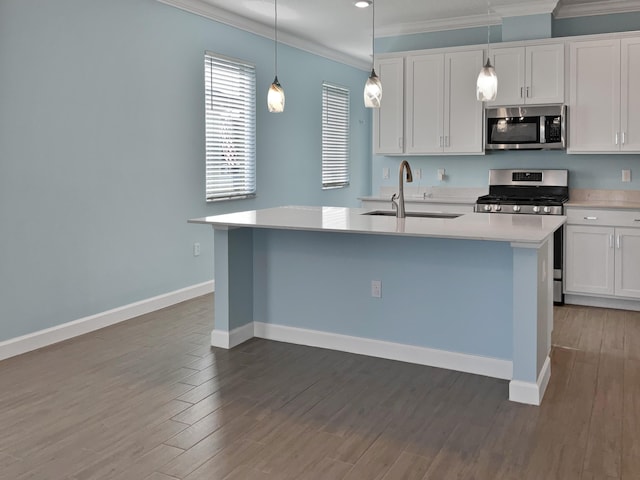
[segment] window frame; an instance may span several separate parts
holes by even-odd
[[[321,181],[323,190],[343,188],[350,186],[350,170],[349,166],[350,160],[350,89],[332,82],[322,81],[322,129],[321,136],[322,154]]]
[[[205,125],[205,200],[209,202],[254,198],[257,194],[256,181],[256,76],[256,66],[248,62],[205,50],[204,55]],[[219,132],[227,132],[226,137]]]

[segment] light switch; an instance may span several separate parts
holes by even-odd
[[[631,182],[631,170],[629,169],[626,169],[622,170],[622,182]]]
[[[443,181],[446,174],[446,170],[444,169],[438,169],[438,179],[439,181]]]
[[[383,167],[383,179],[389,179],[390,177],[390,169],[387,167]]]

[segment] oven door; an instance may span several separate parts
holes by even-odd
[[[499,117],[487,116],[486,130],[487,132],[487,149],[540,149],[544,147],[541,144],[541,123],[544,117],[536,116],[507,116]]]

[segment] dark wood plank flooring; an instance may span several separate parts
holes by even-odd
[[[572,306],[556,307],[551,381],[541,408],[508,402],[508,382],[440,369],[258,339],[254,339],[230,351],[209,347],[213,297],[209,295],[0,363],[0,480],[135,480],[296,479],[367,480],[371,479],[566,480],[640,480],[640,313]]]

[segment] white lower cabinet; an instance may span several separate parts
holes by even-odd
[[[616,241],[615,270],[615,294],[626,297],[640,298],[640,229],[615,228]]]
[[[625,298],[630,299],[640,299],[640,228],[619,227],[610,225],[640,225],[640,212],[631,212],[600,210],[567,210],[568,222],[566,229],[565,258],[565,293],[574,294]]]
[[[566,253],[565,257],[566,273],[566,293],[583,293],[605,295],[614,295],[614,252],[612,245],[613,228],[575,225],[566,225]]]

